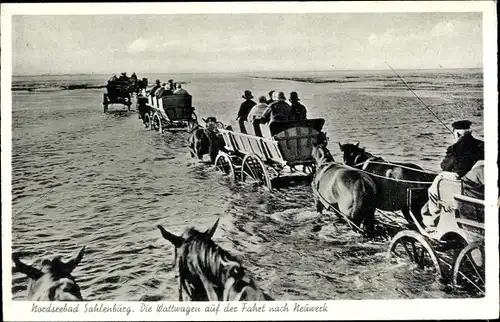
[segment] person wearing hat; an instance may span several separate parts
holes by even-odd
[[[268,94],[269,96],[269,100],[267,100],[267,103],[268,105],[274,102],[274,98],[273,96],[275,92],[275,90],[271,90],[271,92],[270,90]]]
[[[155,96],[159,98],[163,96],[164,96],[164,92],[167,90],[168,90],[167,84],[162,82],[161,87],[160,87],[156,90],[154,94],[155,94]]]
[[[152,96],[154,96],[156,91],[161,87],[161,83],[159,79],[157,79],[156,82],[155,86],[150,90],[149,94]]]
[[[258,101],[260,102],[252,108],[248,116],[248,121],[252,122],[261,120],[264,114],[267,110],[268,108],[267,101],[265,96],[260,96]]]
[[[246,100],[240,105],[240,107],[236,120],[239,120],[240,122],[247,121],[247,119],[248,115],[251,110],[256,104],[252,99],[253,98],[252,94],[250,90],[245,90],[244,95],[241,97]]]
[[[484,142],[473,137],[471,133],[472,131],[470,127],[472,123],[468,120],[461,120],[452,123],[453,134],[455,138],[455,143],[447,148],[446,155],[441,163],[442,173],[438,174],[431,185],[428,190],[428,195],[429,199],[422,209],[422,215],[424,224],[431,230],[437,225],[437,220],[442,209],[440,205],[439,190],[446,190],[448,195],[465,193],[462,189],[466,190],[475,189],[479,186],[483,186],[484,190],[484,183],[478,181],[485,175],[477,173],[483,171],[484,167],[479,166],[484,159]],[[451,203],[447,199],[443,203]]]
[[[279,121],[286,121],[290,119],[291,112],[290,105],[286,102],[286,98],[284,92],[278,92],[276,96],[276,101],[270,104],[267,110],[264,114],[262,118],[262,123],[272,122]]]
[[[300,103],[299,102],[300,100],[298,96],[297,92],[292,92],[291,91],[289,100],[291,104],[291,119],[298,120],[305,120],[307,117],[307,111],[305,107]]]

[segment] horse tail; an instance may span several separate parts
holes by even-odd
[[[376,196],[376,192],[374,186],[364,177],[360,176],[354,183],[351,189],[353,199],[351,210],[352,219],[354,224],[361,228],[361,223],[364,226],[363,231],[366,233],[373,231],[374,225],[374,220]]]

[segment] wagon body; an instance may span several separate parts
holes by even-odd
[[[103,100],[104,112],[108,111],[108,105],[113,104],[122,104],[126,106],[130,111],[131,101],[131,90],[130,85],[128,81],[121,80],[116,80],[106,86],[107,92],[103,94]]]
[[[324,119],[312,119],[294,122],[280,122],[280,124],[262,125],[257,123],[245,122],[234,122],[231,124],[232,130],[223,129],[219,130],[225,142],[225,149],[234,153],[241,155],[253,154],[262,159],[265,163],[272,164],[279,164],[284,166],[307,165],[314,163],[311,157],[313,144],[318,143],[322,135],[321,130],[324,123]]]
[[[326,136],[321,131],[324,124],[324,119],[311,119],[307,120],[280,122],[267,125],[249,122],[232,122],[230,128],[218,129],[225,145],[216,160],[216,167],[233,176],[240,177],[244,181],[251,178],[258,183],[272,189],[271,181],[276,177],[281,177],[286,167],[292,172],[300,174],[294,166],[303,165],[303,174],[310,175],[305,169],[312,169],[314,162],[311,156],[313,145],[325,141]]]
[[[155,96],[148,95],[146,102],[146,97],[142,97],[138,103],[139,104],[138,109],[147,127],[151,126],[151,127],[161,133],[165,129],[178,129],[183,128],[188,129],[197,124],[197,118],[192,105],[192,96],[188,94],[174,94],[165,96],[159,98]]]

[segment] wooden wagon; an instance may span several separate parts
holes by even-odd
[[[310,120],[276,122],[269,125],[247,122],[232,122],[231,127],[219,130],[225,145],[219,153],[215,161],[216,168],[233,178],[245,181],[252,181],[271,190],[275,179],[294,173],[309,176],[312,172],[314,164],[311,154],[314,143],[326,142],[326,135],[321,131],[325,121],[324,119],[308,119]],[[295,166],[302,166],[301,171],[297,170]]]
[[[140,117],[142,118],[146,128],[150,128],[161,133],[165,130],[174,129],[185,129],[189,130],[198,124],[197,118],[192,105],[192,96],[188,94],[173,94],[158,98],[158,97],[149,95],[147,96],[142,95],[138,97],[138,108]]]
[[[128,81],[117,80],[110,83],[106,86],[108,92],[103,94],[103,108],[104,112],[108,112],[108,106],[112,104],[122,104],[127,107],[128,111],[130,111],[130,107],[132,103],[131,96],[132,98],[132,92]]]

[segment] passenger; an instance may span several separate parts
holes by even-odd
[[[156,82],[155,86],[150,90],[149,94],[152,96],[154,96],[157,89],[158,90],[161,86],[161,84],[159,79],[157,79]]]
[[[443,172],[436,176],[434,181],[428,190],[428,195],[429,199],[422,209],[422,215],[425,226],[431,227],[435,225],[440,213],[438,187],[442,187],[453,190],[458,188],[457,184],[448,186],[438,183],[444,179],[452,181],[456,181],[462,179],[472,168],[478,161],[484,160],[484,142],[476,139],[472,136],[470,127],[471,122],[466,119],[461,121],[457,121],[452,124],[454,134],[456,142],[452,145],[448,147],[445,157],[441,164]],[[474,180],[478,180],[478,177],[473,173],[465,179],[467,185],[471,185],[469,181]],[[456,191],[456,193],[461,193],[461,191]]]
[[[159,98],[159,97],[166,96],[162,94],[167,90],[167,85],[166,83],[162,83],[161,87],[160,87],[155,91],[154,95]]]
[[[182,88],[181,84],[177,84],[177,88],[173,93],[173,94],[178,95],[185,95],[190,94],[187,91]]]
[[[269,100],[267,102],[268,105],[274,102],[274,98],[273,95],[275,92],[275,90],[271,90],[268,94],[269,96]]]
[[[291,104],[291,119],[298,120],[303,120],[307,119],[307,112],[306,107],[299,103],[300,100],[298,96],[297,92],[292,92],[291,91],[289,100]]]
[[[252,122],[256,121],[260,122],[264,114],[268,108],[267,101],[265,96],[260,96],[258,102],[259,100],[259,103],[253,107],[248,115],[248,121]]]
[[[283,92],[278,92],[276,99],[276,102],[271,103],[261,119],[263,123],[279,121],[288,121],[290,117],[290,105],[286,102],[286,98]]]
[[[111,78],[108,80],[108,84],[112,84],[112,83],[116,82],[117,78],[116,74],[113,74]]]
[[[127,82],[129,79],[126,74],[126,72],[123,72],[119,78],[119,80],[124,81],[126,80]]]
[[[171,80],[168,80],[169,87],[172,92],[176,89],[176,85],[173,81],[173,79],[169,79]]]
[[[245,121],[247,121],[247,118],[250,111],[256,104],[252,99],[253,97],[251,91],[247,90],[246,89],[243,96],[241,97],[245,99],[245,100],[241,105],[239,110],[238,113],[236,120],[239,120],[240,122]]]

